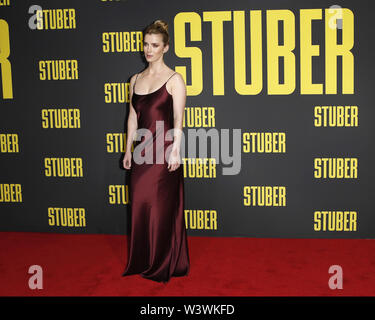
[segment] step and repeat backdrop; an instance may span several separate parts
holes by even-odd
[[[165,63],[184,77],[187,88],[187,99],[184,117],[185,144],[182,152],[185,181],[185,223],[189,236],[312,238],[375,238],[374,183],[374,45],[371,1],[243,1],[165,1],[124,0],[120,1],[30,1],[0,0],[0,63],[1,67],[0,152],[0,231],[125,234],[129,233],[129,172],[122,167],[126,140],[130,77],[147,66],[143,56],[143,29],[157,18],[169,22],[170,47],[164,58]],[[195,143],[198,153],[192,155],[185,150]]]

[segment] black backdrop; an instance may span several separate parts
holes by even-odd
[[[128,174],[121,166],[123,154],[121,135],[126,132],[126,124],[129,107],[127,94],[130,76],[146,67],[141,52],[142,29],[157,18],[168,21],[171,40],[170,50],[165,56],[166,64],[184,75],[188,91],[186,111],[205,115],[210,110],[213,122],[202,129],[228,130],[232,147],[240,146],[241,171],[234,175],[225,175],[222,170],[224,166],[218,158],[215,177],[185,176],[185,216],[188,235],[302,238],[375,238],[373,164],[374,75],[372,12],[369,1],[340,1],[334,4],[344,9],[342,29],[336,28],[337,42],[355,40],[345,61],[340,55],[337,59],[337,72],[332,72],[332,61],[325,60],[327,41],[326,17],[332,3],[325,1],[164,1],[38,1],[38,5],[45,10],[44,17],[59,17],[60,13],[67,15],[63,29],[49,29],[54,26],[47,21],[40,30],[32,27],[35,20],[34,1],[10,1],[0,7],[0,51],[2,92],[0,118],[1,126],[0,231],[127,234]],[[354,106],[349,110],[357,112],[358,125],[343,127],[319,127],[314,125],[316,106]],[[356,178],[315,178],[317,159],[353,159],[358,169]],[[285,138],[285,152],[252,152],[245,152],[244,134],[273,132]],[[260,206],[248,201],[251,186],[272,186],[274,192],[286,191],[284,205]],[[319,45],[319,52],[302,61],[302,47],[306,48],[307,38],[301,41],[301,9],[316,9],[311,15],[321,15],[321,19],[314,18],[311,29],[311,44]],[[49,62],[61,60],[66,68],[77,66],[77,78],[63,79],[63,72],[57,80],[40,78]],[[67,165],[64,176],[47,176],[53,158],[66,158],[67,164],[81,165],[81,176],[70,177]],[[320,92],[301,91],[301,71],[308,72],[308,60],[312,62],[311,83],[321,84]],[[67,128],[50,127],[50,116],[66,112],[76,120]],[[277,74],[281,83],[292,77],[294,88],[278,93],[267,91],[272,82]],[[278,39],[278,45],[294,40],[293,52],[284,59],[281,48],[272,49],[266,41],[273,38]],[[125,46],[106,51],[112,35],[123,37]],[[245,85],[257,82],[261,87],[253,92],[243,93]],[[245,62],[236,60],[241,42],[245,49]],[[321,223],[323,217],[335,222],[332,228],[324,229]],[[338,79],[333,81],[337,87],[330,92],[326,80],[331,76]],[[250,16],[254,22],[261,21],[261,30],[250,29]],[[262,41],[260,47],[250,45],[250,35]],[[184,131],[201,128],[197,123],[188,128],[185,123]],[[238,36],[242,20],[244,24],[244,37]],[[344,82],[348,87],[344,90],[342,70],[346,70]],[[271,20],[274,13],[281,21]],[[241,83],[241,69],[246,79]],[[242,131],[235,137],[235,129]],[[253,49],[258,55],[250,55]],[[277,30],[271,22],[276,21]],[[9,43],[9,56],[6,49]]]

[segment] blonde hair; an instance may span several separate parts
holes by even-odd
[[[162,34],[164,45],[170,44],[169,43],[169,37],[168,28],[168,24],[166,21],[162,20],[158,19],[160,20],[156,20],[148,26],[147,27],[144,32],[144,36],[147,34]]]

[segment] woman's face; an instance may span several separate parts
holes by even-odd
[[[160,59],[163,55],[164,53],[168,51],[168,45],[164,46],[162,35],[163,34],[146,34],[144,38],[143,50],[144,50],[145,57],[148,62],[156,61]]]

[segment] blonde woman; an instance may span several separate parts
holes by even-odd
[[[188,249],[187,234],[184,219],[184,180],[180,154],[181,138],[184,111],[186,100],[186,88],[185,83],[181,75],[170,68],[165,64],[163,58],[169,47],[168,24],[162,20],[157,20],[145,29],[143,50],[148,65],[146,69],[132,77],[130,81],[130,111],[128,120],[126,152],[123,162],[124,168],[131,170],[129,187],[131,224],[130,243],[127,266],[122,276],[139,274],[144,278],[160,282],[168,282],[171,277],[186,276],[189,272],[190,265]],[[142,135],[132,155],[131,148],[135,131],[139,134],[139,129],[148,129],[149,134]],[[140,163],[139,159],[150,156],[153,163]],[[141,147],[140,152],[136,153],[136,148]]]

